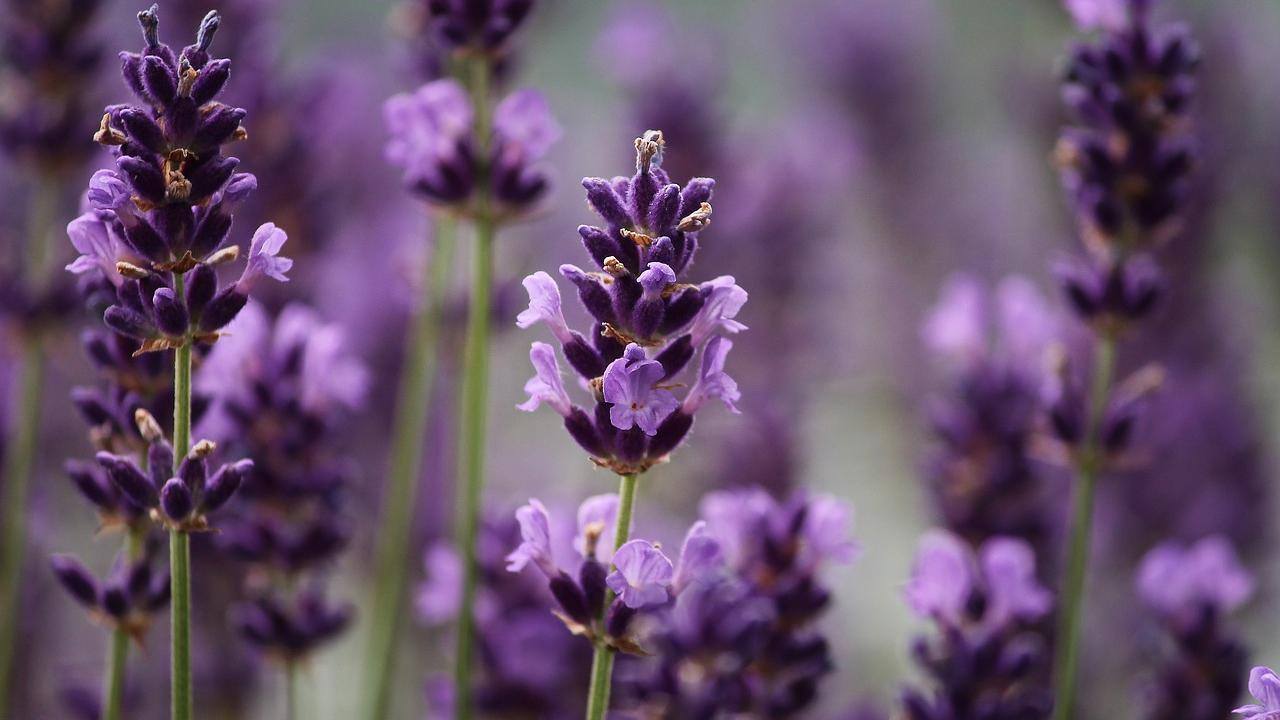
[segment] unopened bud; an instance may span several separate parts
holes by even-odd
[[[240,251],[239,246],[235,245],[230,245],[210,255],[205,259],[204,264],[214,266],[234,261],[238,258]]]
[[[147,410],[143,408],[139,408],[135,410],[134,417],[135,423],[141,436],[150,443],[162,439],[163,435],[162,429],[155,417]]]
[[[144,268],[125,261],[117,261],[115,266],[117,273],[124,277],[139,280],[147,278],[151,273]]]
[[[216,445],[213,441],[206,439],[202,439],[193,446],[190,451],[190,456],[196,458],[204,458],[210,456],[216,449]]]
[[[678,229],[684,232],[697,232],[702,230],[710,225],[713,210],[709,202],[702,202],[699,208],[680,220],[678,225]]]
[[[662,159],[662,154],[665,142],[662,132],[658,130],[647,130],[643,136],[635,140],[637,170],[642,173],[648,173],[652,167],[660,166]]]

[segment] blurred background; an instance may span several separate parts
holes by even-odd
[[[740,417],[712,410],[674,461],[643,478],[638,525],[674,545],[707,489],[748,484],[829,493],[853,504],[861,557],[829,575],[835,602],[823,621],[837,663],[809,717],[829,717],[862,700],[890,708],[911,678],[910,640],[920,628],[900,599],[919,534],[937,521],[929,486],[931,400],[948,391],[950,377],[921,341],[921,327],[952,275],[964,272],[990,284],[1017,273],[1060,307],[1050,264],[1075,246],[1073,220],[1050,156],[1066,115],[1058,93],[1066,45],[1079,34],[1054,0],[805,0],[793,3],[546,0],[537,3],[503,83],[543,91],[564,133],[548,158],[556,183],[542,211],[499,237],[487,506],[502,517],[534,495],[567,513],[586,495],[612,491],[614,477],[592,467],[554,421],[514,411],[528,373],[526,334],[513,327],[525,298],[518,281],[528,272],[586,260],[574,228],[591,220],[578,180],[630,172],[633,137],[655,124],[666,133],[669,172],[718,178],[715,225],[704,234],[695,280],[731,273],[752,297],[739,319],[751,327],[731,362],[744,397]],[[1203,182],[1184,243],[1173,251],[1175,292],[1133,354],[1171,363],[1167,394],[1204,392],[1216,400],[1144,426],[1152,457],[1137,478],[1111,478],[1101,492],[1098,574],[1089,588],[1092,627],[1114,627],[1085,651],[1090,717],[1128,717],[1142,630],[1131,619],[1132,572],[1140,555],[1162,538],[1230,535],[1262,585],[1244,617],[1257,660],[1280,662],[1280,627],[1274,621],[1274,453],[1280,397],[1280,87],[1280,1],[1163,2],[1159,13],[1189,22],[1203,49],[1198,115]],[[262,188],[238,234],[270,218],[289,231],[296,275],[267,305],[302,300],[338,326],[370,372],[367,400],[334,435],[354,469],[347,503],[353,541],[334,572],[331,595],[357,604],[355,625],[310,661],[301,680],[315,718],[355,717],[367,623],[367,584],[405,326],[431,236],[425,207],[400,188],[399,171],[383,161],[382,101],[422,83],[404,8],[387,0],[171,0],[161,4],[162,35],[176,44],[208,6],[225,14],[215,49],[236,63],[230,101],[247,107],[251,144],[237,151]],[[37,469],[32,487],[15,685],[20,718],[61,718],[68,687],[99,682],[104,636],[57,587],[45,560],[51,552],[78,552],[92,568],[107,568],[117,543],[95,540],[96,520],[59,471],[64,458],[88,455],[88,445],[65,389],[92,376],[74,338],[87,319],[77,314],[50,344]],[[416,555],[449,532],[453,459],[450,415],[464,312],[466,239],[463,235],[448,317],[414,532]],[[260,667],[215,616],[197,634],[197,642],[226,644],[233,681],[221,683],[215,666],[196,693],[239,693],[224,717],[279,717],[279,676]],[[421,706],[423,678],[447,669],[451,643],[443,631],[415,622],[403,645],[400,707]],[[160,717],[164,709],[167,623],[157,623],[139,657],[149,667],[132,685],[137,717]],[[0,166],[6,246],[20,234],[33,193],[17,159]],[[95,15],[93,32],[111,52],[139,45],[132,6],[112,0]],[[112,59],[86,89],[86,145],[103,104],[125,100]],[[86,160],[61,193],[60,225],[73,218],[83,182],[106,158]],[[64,235],[48,238],[61,265],[73,256]],[[195,605],[215,602],[197,570]]]

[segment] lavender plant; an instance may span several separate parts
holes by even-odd
[[[546,194],[549,179],[538,163],[560,133],[543,100],[535,91],[517,91],[495,105],[494,75],[508,52],[510,39],[533,5],[526,0],[491,2],[436,0],[427,3],[423,24],[433,48],[457,69],[464,82],[449,78],[433,80],[415,92],[396,95],[385,104],[385,118],[391,137],[386,149],[387,160],[403,169],[404,185],[441,219],[436,225],[436,252],[408,345],[393,439],[390,486],[385,495],[374,590],[377,600],[366,682],[366,717],[377,720],[387,713],[395,639],[401,622],[410,526],[428,407],[427,385],[432,373],[431,346],[436,338],[442,297],[450,276],[455,217],[470,219],[475,235],[461,402],[458,502],[455,530],[464,559],[463,607],[474,600],[477,570],[474,556],[483,485],[489,332],[493,278],[493,244],[497,228],[531,211]],[[460,717],[470,717],[471,614],[461,612],[455,690]]]
[[[339,427],[346,411],[360,409],[368,379],[364,367],[347,353],[340,327],[324,323],[313,310],[298,304],[286,306],[273,324],[261,307],[251,303],[238,317],[229,336],[216,346],[204,362],[195,383],[214,401],[202,430],[223,439],[254,461],[255,471],[227,512],[214,543],[231,558],[247,565],[239,602],[232,611],[234,625],[252,646],[284,665],[288,717],[299,717],[296,681],[298,669],[322,644],[335,638],[349,624],[353,609],[326,599],[326,572],[345,547],[351,532],[344,510],[352,463],[340,453]]]
[[[68,197],[61,182],[84,166],[92,145],[81,140],[90,128],[84,106],[90,102],[92,82],[101,64],[101,48],[92,33],[100,4],[97,0],[75,3],[15,0],[0,6],[0,137],[0,149],[12,164],[4,169],[16,179],[8,202],[28,205],[21,242],[4,243],[6,251],[0,262],[0,320],[12,325],[21,351],[16,368],[12,408],[2,408],[9,416],[3,461],[3,487],[0,547],[0,712],[16,712],[9,699],[13,655],[18,642],[16,631],[21,612],[19,591],[27,536],[26,523],[28,485],[34,466],[41,418],[39,413],[45,363],[44,338],[74,309],[74,295],[52,272],[49,249],[52,231],[65,215]]]
[[[139,343],[136,354],[174,350],[172,443],[156,427],[148,430],[147,471],[131,457],[103,452],[97,458],[116,488],[169,532],[172,605],[171,715],[177,720],[192,718],[190,647],[190,533],[208,529],[208,515],[224,505],[254,467],[249,459],[228,463],[212,473],[208,463],[216,445],[206,440],[191,444],[192,399],[191,372],[193,347],[215,343],[221,331],[244,307],[252,290],[266,277],[284,282],[292,261],[279,255],[287,235],[269,222],[254,232],[245,269],[236,282],[220,286],[215,267],[238,258],[239,247],[227,243],[235,209],[257,185],[252,175],[235,172],[239,160],[223,155],[223,146],[244,136],[244,111],[216,101],[230,76],[230,60],[212,58],[209,49],[221,19],[214,11],[203,19],[194,42],[177,53],[159,40],[158,6],[137,14],[145,42],[141,53],[121,53],[124,79],[141,104],[108,106],[94,139],[114,153],[116,170],[98,170],[89,184],[90,212],[104,221],[107,230],[79,247],[82,255],[71,268],[97,267],[119,276],[115,300],[102,317],[108,328]]]
[[[904,597],[915,614],[937,624],[937,637],[917,640],[913,648],[914,659],[931,680],[932,690],[908,689],[903,696],[903,710],[908,720],[938,720],[979,717],[997,720],[1035,720],[1049,717],[1054,702],[1048,683],[1049,652],[1037,625],[1050,611],[1053,596],[1037,581],[1034,551],[1024,540],[997,536],[987,540],[975,551],[964,540],[944,530],[931,530],[922,537]]]
[[[1074,11],[1083,29],[1101,29],[1101,39],[1073,49],[1063,92],[1078,121],[1063,133],[1056,152],[1065,185],[1072,198],[1087,258],[1058,269],[1073,312],[1093,330],[1093,363],[1087,391],[1069,379],[1053,412],[1055,430],[1069,449],[1075,473],[1073,509],[1056,656],[1057,719],[1071,718],[1074,706],[1083,591],[1097,480],[1131,436],[1136,399],[1145,383],[1140,377],[1133,392],[1113,388],[1116,347],[1126,327],[1148,315],[1161,291],[1160,272],[1149,254],[1179,231],[1187,181],[1194,155],[1187,133],[1187,114],[1194,87],[1197,50],[1184,29],[1153,28],[1149,0],[1075,4]]]
[[[593,394],[594,406],[590,413],[574,403],[565,387],[554,348],[535,341],[529,354],[536,373],[525,385],[530,399],[519,408],[531,412],[544,403],[561,415],[567,431],[596,465],[621,477],[614,536],[615,553],[630,548],[613,562],[627,582],[654,582],[661,565],[643,543],[629,544],[638,477],[671,454],[690,431],[696,412],[711,399],[720,399],[731,411],[740,396],[737,385],[723,370],[732,342],[723,336],[746,328],[734,319],[748,297],[729,275],[696,285],[679,282],[697,251],[700,232],[711,223],[713,180],[694,177],[682,189],[660,168],[664,146],[662,132],[651,130],[636,140],[636,174],[630,178],[584,178],[588,202],[605,222],[605,227],[579,226],[579,235],[599,271],[587,272],[573,265],[562,265],[559,272],[577,287],[580,300],[594,319],[590,340],[567,326],[557,283],[544,271],[525,278],[531,304],[516,320],[520,328],[545,323],[561,345],[563,355]],[[587,717],[602,718],[608,707],[615,651],[631,647],[610,628],[615,591],[627,588],[610,583],[601,600],[565,611],[596,644]],[[701,355],[695,380],[681,400],[673,393],[680,374],[699,351]],[[634,610],[659,593],[642,589],[634,604],[624,598],[624,606]],[[542,511],[533,507],[522,522],[532,527]],[[549,561],[539,563],[552,580],[560,578]],[[595,598],[596,587],[578,587],[584,597]],[[573,594],[564,580],[558,580],[563,592]]]
[[[1224,537],[1212,536],[1187,547],[1171,541],[1152,549],[1141,562],[1136,583],[1140,599],[1162,627],[1168,641],[1160,654],[1157,669],[1147,681],[1142,702],[1145,717],[1163,720],[1208,720],[1228,717],[1243,688],[1246,650],[1227,622],[1228,616],[1251,597],[1255,580],[1240,564],[1231,545]]]

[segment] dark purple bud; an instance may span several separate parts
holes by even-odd
[[[656,173],[641,169],[632,179],[629,208],[631,216],[638,223],[643,223],[649,218],[654,200],[662,184]]]
[[[575,284],[578,289],[579,298],[588,311],[597,321],[617,324],[617,319],[613,311],[613,301],[609,292],[596,276],[590,275],[571,265],[563,265],[560,269],[561,274]]]
[[[665,302],[661,296],[655,297],[642,297],[636,304],[631,317],[631,330],[639,338],[649,338],[660,325],[665,313]]]
[[[165,287],[155,291],[152,298],[157,323],[162,331],[167,335],[175,337],[183,337],[189,329],[189,316],[185,306],[179,302],[173,289]]]
[[[691,178],[681,192],[681,201],[678,216],[684,217],[699,209],[703,202],[710,202],[715,184],[714,178]]]
[[[643,293],[643,288],[632,274],[624,274],[615,277],[611,287],[613,291],[615,313],[619,318],[626,319],[630,318],[638,301]]]
[[[582,184],[587,192],[587,200],[596,213],[600,215],[610,227],[628,227],[631,223],[631,219],[621,200],[607,179],[589,177],[582,180]]]
[[[96,389],[81,387],[76,387],[71,390],[71,398],[84,420],[92,427],[115,422],[116,418],[104,402],[100,394]]]
[[[126,108],[119,113],[119,119],[125,130],[129,133],[131,140],[152,153],[163,154],[167,152],[167,142],[161,129],[151,117],[141,110],[133,108]]]
[[[162,203],[165,199],[166,183],[161,169],[149,161],[137,157],[123,156],[117,159],[117,166],[126,176],[135,192],[142,198],[156,204]]]
[[[122,619],[129,611],[129,602],[125,589],[116,583],[112,582],[105,586],[101,594],[101,600],[100,604],[104,612],[116,619]]]
[[[660,262],[672,266],[674,270],[678,265],[677,253],[670,237],[663,236],[656,239],[650,247],[646,262]]]
[[[50,559],[50,564],[52,569],[63,588],[79,602],[89,607],[96,607],[98,600],[98,589],[96,580],[82,564],[72,556],[64,554],[55,554]]]
[[[591,623],[593,619],[589,611],[587,600],[582,591],[569,575],[562,571],[560,575],[550,580],[549,586],[551,593],[567,616],[573,620],[585,625]]]
[[[111,305],[104,313],[103,319],[107,326],[118,333],[142,340],[152,337],[157,330],[146,317],[134,311],[118,305]]]
[[[655,360],[661,364],[665,372],[664,379],[669,379],[679,373],[687,364],[694,354],[695,349],[692,344],[691,335],[686,334],[671,343],[656,356]]]
[[[192,202],[208,197],[222,188],[231,177],[239,163],[238,158],[222,157],[215,157],[202,164],[188,175],[191,186],[190,198]]]
[[[589,614],[593,617],[598,616],[602,611],[607,588],[606,579],[608,574],[608,570],[603,563],[592,557],[584,560],[579,570],[579,583],[584,596]]]
[[[596,350],[592,348],[582,336],[575,331],[571,331],[571,341],[562,346],[567,361],[581,376],[588,380],[599,377],[603,374],[606,365]]]
[[[632,427],[631,429],[619,431],[616,444],[617,456],[628,463],[637,463],[645,457],[648,444],[648,436],[638,427]]]
[[[214,208],[204,216],[195,230],[192,238],[191,249],[194,256],[202,259],[217,250],[223,245],[232,225],[232,216],[219,208]]]
[[[155,262],[162,262],[167,259],[169,252],[168,246],[165,241],[147,221],[141,220],[125,226],[125,239],[132,248],[141,255]]]
[[[171,475],[175,460],[172,446],[166,441],[162,439],[150,444],[148,448],[148,458],[147,462],[149,474],[154,485],[157,490],[163,487]]]
[[[201,316],[199,324],[200,330],[204,332],[215,332],[231,322],[247,302],[247,296],[236,291],[236,285],[232,285],[223,289],[209,302]]]
[[[659,333],[663,335],[669,335],[682,328],[692,321],[705,302],[705,297],[697,287],[686,287],[671,299],[667,306],[663,321],[659,328]]]
[[[125,579],[125,588],[130,599],[139,602],[145,601],[150,592],[153,576],[150,563],[144,560],[132,563],[129,567]]]
[[[173,70],[159,57],[152,55],[148,55],[142,58],[141,73],[143,85],[148,95],[159,105],[167,105],[173,102],[177,94],[177,79]]]
[[[192,512],[194,503],[191,491],[180,478],[171,478],[164,486],[161,491],[160,500],[162,508],[167,516],[175,522],[180,522],[186,519]]]
[[[198,319],[202,312],[212,299],[217,291],[217,275],[213,268],[202,263],[195,266],[192,271],[187,274],[186,297],[186,303],[189,313]]]
[[[203,498],[201,510],[205,513],[213,512],[226,503],[252,471],[254,465],[251,460],[245,459],[221,467],[209,481]]]
[[[215,149],[231,140],[234,134],[247,114],[244,109],[221,106],[205,117],[199,124],[195,132],[191,145],[199,151],[207,151]]]
[[[99,332],[87,331],[81,335],[81,338],[84,351],[96,368],[100,370],[114,368],[116,359],[104,337]]]
[[[609,636],[618,638],[625,637],[631,621],[637,612],[617,599],[610,608],[606,619],[605,630]]]
[[[650,457],[657,458],[667,455],[675,449],[688,433],[693,423],[693,417],[678,409],[668,416],[659,426],[655,435],[650,441],[649,448]]]
[[[165,118],[169,136],[185,140],[182,144],[188,144],[192,138],[199,118],[199,108],[190,97],[184,97],[178,96],[166,109]]]
[[[588,453],[595,457],[606,457],[609,453],[601,442],[590,417],[581,409],[575,406],[571,410],[569,415],[565,417],[564,424],[571,437]]]
[[[116,498],[112,488],[104,478],[88,465],[77,461],[68,461],[65,466],[65,470],[72,482],[83,496],[96,506],[105,511],[113,510],[116,505]]]
[[[171,577],[168,571],[165,571],[154,578],[151,583],[146,602],[146,609],[153,612],[162,609],[169,603],[171,596]]]
[[[681,198],[681,191],[678,185],[671,184],[661,188],[652,203],[647,219],[649,229],[656,233],[663,233],[675,223],[682,205]]]
[[[607,457],[613,454],[613,448],[616,446],[618,431],[610,419],[610,405],[601,400],[596,403],[593,421],[596,436],[599,440],[601,447],[607,451],[600,454],[600,457]]]
[[[214,99],[224,88],[230,75],[230,59],[220,59],[207,63],[199,73],[192,87],[191,96],[194,103],[198,105],[203,105]]]
[[[197,457],[189,455],[183,459],[178,472],[178,476],[186,485],[193,497],[200,497],[205,489],[207,477],[207,463],[204,457]]]
[[[607,257],[620,255],[619,246],[612,236],[599,228],[585,225],[578,226],[578,232],[588,253],[599,267],[603,267]]]
[[[99,452],[95,456],[100,465],[107,471],[109,477],[118,489],[140,506],[146,508],[155,507],[158,501],[157,491],[155,487],[132,460],[124,458],[104,452]]]

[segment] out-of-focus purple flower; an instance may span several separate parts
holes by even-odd
[[[502,101],[495,110],[491,137],[485,139],[490,151],[489,159],[475,157],[481,142],[474,134],[474,113],[466,90],[454,79],[440,79],[428,83],[416,91],[392,96],[384,105],[384,119],[391,136],[385,150],[387,161],[403,169],[406,187],[433,204],[472,212],[477,178],[487,178],[489,196],[497,206],[495,218],[501,220],[525,214],[544,197],[549,186],[549,177],[539,163],[561,133],[544,98],[534,90],[519,90]],[[485,172],[481,172],[479,161],[487,162]]]
[[[1250,693],[1258,703],[1246,705],[1236,708],[1233,713],[1243,715],[1242,720],[1275,720],[1280,717],[1280,677],[1270,667],[1258,666],[1251,670],[1248,683],[1248,688]]]
[[[674,573],[672,562],[652,543],[642,540],[631,540],[620,547],[613,557],[614,571],[607,576],[607,584],[628,608],[637,609],[666,602],[668,596],[667,588],[671,585]]]
[[[1052,594],[1040,585],[1036,577],[1036,559],[1031,548],[1024,541],[1008,538],[994,538],[984,543],[980,552],[979,563],[987,583],[988,605],[985,620],[995,625],[1003,625],[1015,620],[1033,622],[1045,616],[1052,607]]]
[[[701,520],[694,523],[686,534],[671,584],[672,592],[678,595],[690,584],[700,582],[713,582],[721,577],[724,560],[724,555],[720,544],[706,531],[706,522]]]
[[[910,608],[921,617],[934,619],[954,625],[959,625],[969,601],[974,582],[971,551],[953,534],[940,530],[931,530],[922,537],[915,558],[910,579],[905,588],[904,595]]]
[[[1206,609],[1217,615],[1226,615],[1235,611],[1252,596],[1255,584],[1252,574],[1242,567],[1231,544],[1223,537],[1213,535],[1187,547],[1175,542],[1165,543],[1150,551],[1143,559],[1138,571],[1137,588],[1143,603],[1175,623],[1195,622]]]
[[[515,514],[520,527],[522,543],[507,556],[507,571],[518,572],[532,562],[550,578],[555,577],[559,572],[552,558],[550,534],[550,517],[544,505],[536,499],[530,499],[528,504],[520,507]]]
[[[456,617],[461,599],[462,573],[461,560],[452,548],[442,543],[436,543],[427,548],[424,558],[424,565],[426,569],[426,579],[418,588],[415,604],[419,617],[429,624],[433,625],[447,622]]]
[[[523,24],[534,4],[533,0],[422,0],[426,8],[427,27],[441,45],[455,51],[470,50],[484,52],[500,52],[513,33]]]
[[[1129,7],[1131,3],[1127,0],[1064,0],[1064,4],[1079,28],[1083,30],[1101,29],[1111,31],[1117,31],[1122,30],[1129,16]]]

